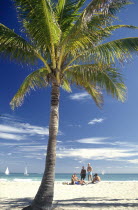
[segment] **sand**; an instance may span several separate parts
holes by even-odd
[[[101,210],[138,210],[138,182],[102,182],[97,184],[79,185],[64,185],[60,182],[56,182],[55,184],[54,207],[54,209],[59,210],[67,209],[74,210],[83,210],[88,209]],[[12,182],[0,181],[0,210],[17,210],[21,209],[30,203],[35,195],[40,184],[40,182]]]

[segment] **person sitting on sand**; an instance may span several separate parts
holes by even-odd
[[[98,175],[97,172],[94,176],[93,181],[92,179],[92,183],[95,183],[93,184],[98,183],[102,180],[101,179]]]
[[[77,176],[75,175],[77,174],[73,174],[71,180],[71,184],[74,184],[72,185],[77,184],[81,184],[81,185],[85,184],[85,181],[83,180],[79,180]]]

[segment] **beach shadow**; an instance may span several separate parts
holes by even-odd
[[[115,207],[117,208],[122,207],[126,207],[124,208],[132,207],[130,208],[137,207],[138,209],[138,203],[136,203],[138,199],[111,199],[104,197],[83,197],[79,198],[70,199],[62,200],[54,200],[53,205],[53,209],[59,209],[61,208],[62,210],[67,208],[68,209],[75,208],[79,209],[80,208],[87,208],[91,209],[95,208],[108,208]],[[5,199],[0,200],[0,203],[2,207],[2,210],[9,210],[18,209],[20,210],[25,207],[32,203],[32,199],[27,197],[26,198],[10,199],[5,198]],[[134,201],[135,203],[132,202]],[[127,200],[127,204],[126,202]]]
[[[60,208],[62,209],[67,208],[69,209],[74,208],[76,207],[77,209],[82,208],[96,209],[96,208],[100,209],[98,208],[113,208],[126,207],[124,208],[132,207],[130,208],[138,207],[137,199],[111,199],[103,197],[82,197],[80,198],[71,199],[63,200],[56,200],[57,204],[56,202],[55,205],[53,205],[54,208],[52,209]],[[127,200],[127,204],[126,202]]]
[[[2,210],[11,210],[17,208],[22,209],[24,207],[29,205],[32,201],[32,199],[30,198],[20,198],[16,199],[18,198],[14,199],[10,199],[6,198],[4,200],[4,197],[1,201],[0,199],[0,205],[2,206]]]

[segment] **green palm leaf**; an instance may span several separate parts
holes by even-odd
[[[46,68],[42,68],[40,69],[35,71],[26,77],[26,78],[20,87],[18,91],[15,95],[10,103],[10,104],[13,110],[16,107],[21,106],[23,102],[25,95],[30,92],[31,89],[36,90],[34,89],[39,88],[46,87],[48,84],[48,80],[47,75],[48,77],[48,72]]]
[[[103,62],[108,63],[115,63],[115,59],[118,59],[119,61],[123,61],[130,57],[131,57],[131,53],[138,51],[138,38],[136,37],[132,38],[128,38],[116,40],[106,43],[99,45],[96,47],[91,49],[91,55],[94,55],[95,59],[96,60],[97,60],[101,59]],[[90,51],[87,53],[90,54]]]
[[[96,104],[99,108],[101,108],[103,103],[103,96],[101,92],[98,87],[94,87],[93,85],[89,84],[86,83],[85,85],[85,82],[83,86],[85,90],[89,93]]]
[[[111,19],[111,16],[107,14],[109,14],[112,10],[113,7],[115,11],[117,8],[123,6],[129,2],[128,0],[119,0],[121,1],[115,0],[111,0],[113,1],[107,0],[92,0],[89,5],[84,9],[81,15],[75,24],[70,31],[68,35],[65,39],[65,40],[63,41],[68,43],[73,41],[74,39],[78,34],[83,32],[87,27],[88,23],[90,23],[93,17],[95,17],[95,13],[99,17],[101,14],[107,16]],[[103,17],[102,20],[101,18],[103,25]],[[111,8],[111,11],[110,10]]]
[[[82,88],[89,93],[96,104],[99,108],[100,108],[103,103],[103,98],[102,93],[98,87],[85,79],[86,80],[82,80],[85,78],[79,74],[79,75],[73,72],[72,71],[70,75],[70,72],[68,72],[67,75],[67,77],[70,83],[74,85],[77,85],[80,89],[80,87]]]
[[[68,80],[64,78],[62,83],[61,86],[64,90],[68,92],[72,92],[69,81]]]
[[[32,64],[34,64],[38,59],[38,54],[33,46],[28,43],[28,42],[18,35],[12,30],[1,24],[0,25],[0,54],[5,55],[3,56],[8,56],[11,58],[9,59],[14,59],[18,61],[25,62]]]
[[[80,15],[79,11],[86,0],[58,0],[58,2],[56,6],[56,13],[59,25],[60,25],[62,32],[64,32],[68,30],[69,30],[69,29],[74,23],[78,18]]]
[[[20,20],[22,23],[25,30],[31,38],[32,38],[36,45],[40,47],[45,51],[51,43],[54,44],[58,42],[60,38],[60,29],[55,17],[54,13],[52,9],[51,2],[50,0],[14,0],[15,2]]]
[[[133,2],[128,0],[120,0],[122,1],[118,0],[114,0],[110,6],[109,7],[108,12],[110,15],[114,15],[122,8],[127,5],[133,4]]]
[[[113,25],[106,27],[96,26],[95,28],[92,24],[89,28],[89,34],[88,32],[86,33],[88,37],[90,37],[91,42],[95,43],[95,45],[102,41],[106,38],[107,38],[112,35],[112,31],[116,31],[114,30],[122,28],[134,29],[138,29],[138,27],[137,27],[130,25]]]
[[[94,86],[98,91],[97,87],[101,88],[99,89],[101,90],[105,89],[107,93],[108,93],[119,100],[123,102],[124,102],[126,94],[126,88],[123,82],[121,74],[117,72],[117,70],[107,65],[97,64],[91,64],[87,65],[75,65],[73,66],[66,72],[68,80],[72,82],[71,83],[79,85],[84,87],[85,84],[86,86],[86,87],[90,85]],[[81,84],[82,82],[82,86]]]
[[[69,32],[68,34],[62,42],[62,47],[64,50],[64,56],[70,52],[74,55],[76,55],[76,53],[80,53],[80,50],[83,50],[96,45],[97,43],[112,34],[110,32],[118,28],[124,27],[131,28],[137,28],[132,26],[126,25],[121,25],[111,26],[107,27],[107,20],[109,20],[109,24],[113,18],[113,16],[111,13],[113,8],[115,14],[116,10],[129,3],[129,1],[119,1],[115,0],[111,1],[105,0],[106,1],[98,0],[100,1],[94,0],[86,7],[81,15],[78,20]],[[107,4],[108,6],[109,12],[105,11],[107,10]],[[106,30],[104,30],[104,29],[106,25]],[[97,15],[93,15],[95,14],[95,11]],[[101,9],[102,7],[102,11],[101,13]]]
[[[95,63],[99,62],[99,60],[104,63],[110,64],[116,62],[116,58],[119,62],[123,62],[127,60],[128,59],[132,58],[132,53],[136,53],[138,50],[138,37],[130,38],[132,37],[128,38],[127,38],[116,40],[98,45],[94,47],[90,45],[85,48],[87,49],[83,48],[82,50],[72,50],[72,57],[74,57],[76,58],[76,62],[89,62],[93,61]],[[73,60],[69,62],[70,65],[70,63],[74,62],[75,59],[71,59]],[[66,65],[67,67],[68,65],[68,64]]]
[[[74,41],[72,43],[68,43],[72,45],[68,45],[67,43],[66,48],[66,52],[69,53],[69,51],[74,55],[76,55],[76,53],[81,52],[83,50],[94,47],[106,38],[112,35],[112,31],[117,30],[115,29],[126,28],[133,29],[137,29],[138,27],[137,27],[130,25],[112,25],[114,26],[109,26],[104,28],[97,26],[97,28],[91,27],[90,26],[88,30],[83,31],[80,33],[75,37],[74,36]]]

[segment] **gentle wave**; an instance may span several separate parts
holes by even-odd
[[[32,179],[14,179],[12,180],[18,182],[22,181],[26,182],[35,181]]]
[[[8,181],[8,179],[0,179],[0,181]]]
[[[18,173],[12,173],[8,176],[7,177],[4,173],[0,173],[0,181],[22,181],[26,182],[37,181],[41,181],[42,179],[42,175],[34,173],[30,173],[29,176],[25,176],[24,174]],[[99,174],[101,178],[102,181],[108,181],[106,182],[112,181],[110,182],[117,181],[138,181],[138,174],[103,174],[105,175]],[[63,182],[70,182],[72,174],[66,174],[62,173],[60,174],[55,174],[55,181],[58,182],[62,181]],[[87,175],[85,181],[88,181]],[[80,175],[78,174],[77,175],[80,179]]]

